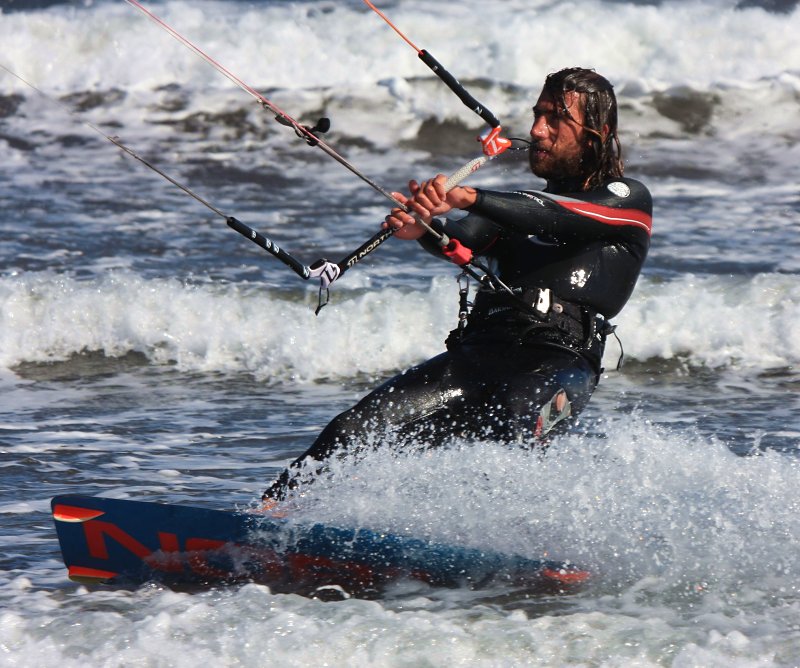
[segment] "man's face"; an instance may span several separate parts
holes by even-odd
[[[565,102],[572,119],[568,118],[558,108],[557,102],[547,91],[543,91],[533,109],[534,120],[530,133],[532,141],[529,151],[529,161],[532,172],[539,177],[549,180],[561,180],[582,176],[582,157],[584,152],[585,132],[580,124],[584,122],[579,93],[569,92],[565,93]]]

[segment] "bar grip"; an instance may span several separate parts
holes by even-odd
[[[466,91],[462,84],[439,63],[430,53],[423,49],[418,52],[418,56],[459,98],[466,106],[476,113],[493,128],[497,127],[501,124],[496,117],[476,99]]]

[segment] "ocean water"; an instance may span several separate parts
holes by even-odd
[[[441,590],[404,582],[375,600],[320,601],[249,585],[190,592],[150,585],[132,589],[89,588],[67,581],[49,514],[51,497],[71,492],[229,508],[247,506],[330,419],[382,379],[439,352],[458,315],[456,271],[407,243],[391,239],[332,286],[331,303],[316,317],[317,289],[226,226],[222,219],[125,154],[84,123],[115,137],[218,208],[261,231],[307,263],[321,257],[337,260],[375,233],[389,203],[342,167],[274,121],[252,98],[122,0],[1,1],[0,63],[39,88],[46,97],[0,69],[0,504],[0,665],[17,666],[272,666],[800,666],[800,280],[800,12],[796,2],[715,0],[460,3],[395,0],[380,5],[417,45],[430,51],[501,119],[509,136],[525,137],[543,76],[566,65],[592,66],[616,83],[627,174],[647,182],[655,199],[653,246],[637,290],[616,322],[624,351],[610,339],[600,388],[572,432],[555,440],[545,457],[474,441],[422,455],[383,447],[359,462],[338,461],[301,502],[297,512],[334,524],[370,527],[477,547],[572,559],[593,571],[592,582],[572,596],[533,596],[517,589]],[[408,179],[453,171],[478,154],[481,121],[457,100],[360,0],[164,1],[145,5],[238,76],[304,124],[330,117],[329,143],[382,187],[401,190]],[[524,154],[506,153],[470,178],[470,184],[496,188],[541,187],[526,170]]]

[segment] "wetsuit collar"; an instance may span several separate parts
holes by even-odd
[[[584,190],[583,185],[583,180],[579,177],[575,177],[573,178],[569,178],[554,180],[548,180],[544,192],[552,194],[560,194],[573,192],[580,192]]]

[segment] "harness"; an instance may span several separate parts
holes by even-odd
[[[459,325],[447,338],[448,348],[469,341],[510,340],[522,346],[530,342],[541,343],[567,349],[572,352],[600,358],[607,336],[612,334],[620,341],[615,332],[616,327],[592,309],[561,299],[548,288],[526,288],[502,286],[499,290],[495,282],[496,278],[490,274],[482,281],[475,304],[469,301],[468,275],[463,273],[458,277],[459,287]],[[622,347],[620,342],[621,352],[617,368],[622,364]]]

